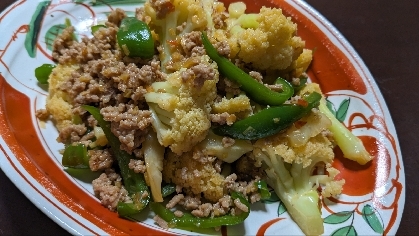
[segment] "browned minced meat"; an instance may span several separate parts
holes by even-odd
[[[205,163],[210,163],[214,162],[217,158],[216,157],[207,155],[204,151],[199,148],[195,147],[193,150],[193,154],[192,158],[197,161],[204,164]]]
[[[184,195],[182,194],[178,194],[176,195],[166,204],[166,208],[170,209],[175,207],[178,203],[184,199]]]
[[[248,182],[244,181],[236,181],[237,179],[237,175],[234,173],[226,177],[225,184],[225,186],[227,189],[242,193],[243,195],[247,196],[253,193],[255,193],[257,192],[257,188],[255,184],[255,182],[259,180],[258,178],[252,180]]]
[[[90,150],[88,151],[89,161],[89,166],[92,171],[96,171],[105,170],[111,168],[112,165],[114,160],[109,150],[110,149],[104,149],[102,150]]]
[[[143,160],[131,159],[128,165],[128,167],[134,171],[136,173],[144,173],[146,171],[146,167],[144,162]]]
[[[152,121],[151,114],[150,110],[140,110],[135,106],[123,104],[120,104],[116,107],[109,106],[101,109],[101,113],[105,121],[115,122],[120,123],[121,128],[126,129],[139,129],[143,130],[149,127]]]
[[[156,12],[157,18],[160,19],[164,18],[167,14],[174,11],[175,10],[175,6],[173,5],[172,1],[168,0],[150,0],[149,2],[151,6]]]
[[[85,125],[83,124],[79,124],[77,125],[70,125],[63,128],[60,131],[58,139],[59,141],[64,142],[69,141],[70,143],[80,141],[81,137],[86,133],[87,129]]]
[[[217,42],[215,46],[215,49],[216,47],[218,53],[223,56],[229,58],[231,51],[230,47],[228,43],[224,41],[220,41],[222,42]]]
[[[179,210],[175,210],[177,211],[174,211],[174,215],[177,217],[181,217],[185,214],[181,211]]]
[[[195,196],[196,197],[187,195],[178,203],[181,205],[186,209],[188,210],[192,210],[196,209],[201,205],[201,201],[199,197]]]
[[[117,26],[119,26],[122,20],[122,19],[126,17],[126,12],[119,8],[117,8],[108,15],[108,23],[111,23]]]
[[[263,79],[263,75],[262,77],[261,73],[255,71],[251,71],[250,70],[249,75],[257,81],[261,83]]]
[[[50,115],[48,111],[45,109],[38,109],[40,110],[36,110],[35,115],[38,119],[43,120],[44,120],[48,119],[49,115]]]
[[[193,215],[197,217],[208,217],[210,215],[213,210],[213,205],[210,203],[205,203],[197,207],[199,208],[194,210],[190,213]]]
[[[234,205],[242,211],[244,212],[248,212],[249,210],[247,206],[240,201],[241,200],[237,198],[237,199],[234,200]]]
[[[227,13],[225,12],[218,12],[217,10],[216,14],[213,15],[213,18],[214,28],[218,29],[222,29],[226,27],[226,23],[225,21],[228,17]]]
[[[229,137],[223,137],[222,141],[223,147],[229,147],[233,145],[234,145],[235,141],[236,140]]]
[[[194,87],[198,88],[198,89],[202,87],[205,81],[214,79],[216,75],[216,70],[212,67],[208,65],[203,64],[200,64],[193,66],[180,74],[183,81],[189,81],[193,82]]]
[[[94,192],[104,206],[106,206],[110,211],[115,211],[117,206],[118,202],[124,202],[128,203],[133,201],[128,195],[127,190],[123,187],[122,182],[122,178],[112,170],[108,169],[105,173],[103,173],[96,179],[92,182]]]
[[[274,84],[270,85],[264,85],[266,86],[270,89],[276,92],[282,92],[283,90],[282,84]]]
[[[211,122],[220,124],[221,125],[228,124],[226,125],[231,125],[235,122],[237,118],[235,114],[230,114],[226,112],[224,112],[220,114],[210,114],[210,118]]]
[[[185,55],[190,57],[191,55],[192,50],[196,47],[202,47],[201,33],[198,31],[191,31],[193,32],[183,34],[182,37],[181,41],[180,39],[181,46],[183,50]]]
[[[168,229],[169,228],[168,223],[169,222],[167,222],[163,219],[157,215],[155,216],[154,216],[153,220],[161,227],[164,229]]]
[[[117,107],[109,106],[101,109],[101,113],[106,121],[111,121],[111,129],[114,134],[118,137],[121,143],[121,148],[126,151],[130,153],[136,148],[138,148],[144,140],[144,134],[148,132],[147,128],[150,127],[152,121],[151,114],[150,110],[139,110],[137,106],[123,104],[119,104]]]

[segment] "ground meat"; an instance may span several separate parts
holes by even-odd
[[[128,165],[129,169],[131,169],[136,173],[144,173],[146,171],[146,167],[144,161],[140,160],[132,159],[130,159],[130,161]]]
[[[179,204],[183,206],[186,210],[192,210],[199,209],[197,208],[201,205],[201,201],[200,198],[197,197],[185,196],[184,199],[179,202]]]
[[[255,182],[259,180],[259,178],[257,178],[248,182],[244,181],[242,181],[236,182],[237,178],[237,175],[234,173],[226,177],[225,182],[225,187],[229,190],[230,190],[242,193],[245,196],[247,196],[258,191],[257,186],[256,188]]]
[[[166,208],[170,209],[175,207],[178,203],[184,199],[184,195],[182,194],[178,194],[176,195],[166,204]]]
[[[97,120],[91,115],[89,115],[87,119],[87,122],[89,127],[93,127],[97,126]]]
[[[140,110],[135,106],[122,104],[118,104],[120,105],[116,107],[109,106],[101,109],[101,113],[103,116],[104,120],[112,122],[116,122],[120,124],[120,128],[125,129],[139,129],[143,130],[147,128],[151,125],[152,120],[151,116],[151,112],[148,110]]]
[[[101,150],[90,150],[88,151],[89,159],[89,166],[92,171],[96,171],[103,170],[107,169],[111,167],[113,163],[113,157],[110,152],[109,149],[105,149]]]
[[[110,210],[115,212],[118,202],[124,202],[128,203],[133,201],[129,198],[127,190],[123,186],[121,177],[112,170],[108,170],[100,175],[98,179],[93,180],[92,184],[95,195],[98,197],[102,204]]]
[[[226,22],[224,21],[228,18],[227,13],[223,12],[216,12],[216,13],[213,17],[214,28],[217,29],[222,29],[226,27]]]
[[[144,140],[144,136],[148,131],[147,127],[150,127],[152,121],[151,114],[150,110],[139,110],[136,106],[123,104],[119,104],[117,107],[109,106],[101,109],[101,113],[106,121],[111,121],[111,131],[118,137],[121,142],[121,148],[126,151],[130,153],[136,148],[138,148]]]
[[[236,207],[240,209],[240,210],[244,212],[248,212],[249,210],[247,206],[240,201],[241,200],[237,198],[237,199],[234,200],[234,203]]]
[[[73,35],[75,30],[73,26],[72,26],[65,28],[61,34],[56,38],[53,44],[53,51],[52,55],[54,60],[60,61],[60,57],[63,55],[62,51],[69,47],[73,45],[74,41]],[[72,52],[77,54],[77,51]],[[68,57],[68,56],[69,55],[65,56]]]
[[[250,71],[249,74],[250,76],[259,82],[262,83],[263,79],[263,77],[260,72],[252,71]]]
[[[108,22],[111,23],[116,24],[114,25],[119,26],[122,20],[122,19],[126,17],[126,12],[119,8],[114,9],[116,10],[111,11],[111,12],[108,16]]]
[[[84,124],[81,124],[77,125],[71,125],[67,126],[60,130],[59,136],[58,139],[61,142],[68,142],[72,143],[75,142],[80,141],[81,137],[86,133],[87,129],[85,125]]]
[[[181,42],[181,46],[186,56],[190,57],[193,49],[194,48],[198,46],[202,46],[201,33],[202,32],[196,31],[192,31],[192,32],[182,35]]]
[[[198,209],[193,210],[191,213],[193,215],[197,217],[207,217],[211,214],[213,207],[211,203],[206,203],[199,206]]]
[[[222,56],[229,58],[230,56],[230,51],[231,53],[230,47],[228,43],[224,41],[220,41],[222,42],[217,42],[215,46],[215,49],[216,47],[218,53]]]
[[[224,162],[222,160],[218,159],[217,160],[214,165],[214,169],[218,172],[216,173],[221,173],[222,169],[221,167]]]
[[[172,1],[168,0],[150,0],[149,2],[151,6],[156,12],[157,18],[160,19],[164,18],[167,14],[174,11],[175,10],[175,6],[173,5]]]
[[[230,114],[226,112],[224,112],[220,114],[210,114],[210,118],[211,122],[220,124],[221,125],[228,124],[226,125],[231,125],[235,122],[237,118],[235,114]]]
[[[230,208],[225,209],[227,208],[222,207],[220,203],[218,202],[214,204],[213,207],[212,217],[221,216],[226,215],[228,213],[229,209]]]
[[[227,137],[223,137],[222,141],[223,147],[224,147],[226,148],[231,146],[234,145],[235,141],[234,139]]]
[[[182,211],[178,210],[177,209],[174,213],[175,216],[178,217],[182,217],[184,214]]]
[[[260,193],[254,193],[250,195],[249,200],[250,198],[250,203],[254,203],[259,201],[261,200],[261,196]]]
[[[48,110],[44,109],[38,109],[40,110],[36,110],[35,116],[39,119],[42,120],[46,120],[48,119],[50,114],[49,114]]]
[[[276,92],[281,92],[283,91],[283,87],[282,84],[274,84],[266,85],[265,83],[265,87],[266,86],[271,90],[275,91]]]
[[[198,89],[202,87],[205,81],[209,80],[213,80],[216,76],[216,71],[212,66],[203,64],[200,64],[193,66],[180,74],[183,81],[193,81],[193,83],[194,87],[198,88]]]
[[[153,219],[158,225],[164,229],[169,229],[168,224],[167,222],[157,215],[155,215]]]
[[[215,161],[216,157],[207,155],[204,151],[197,147],[196,146],[193,150],[193,154],[192,158],[197,161],[204,164],[207,163],[211,163]]]

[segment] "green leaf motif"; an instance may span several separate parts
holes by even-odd
[[[329,224],[337,224],[342,223],[346,221],[353,215],[353,211],[341,211],[343,212],[338,212],[330,215],[328,216],[324,219],[324,223]]]
[[[354,227],[355,226],[349,225],[351,226],[347,226],[334,231],[331,235],[334,236],[356,236],[358,235]]]
[[[374,231],[381,234],[384,232],[384,226],[381,217],[379,213],[375,208],[368,204],[364,206],[362,210],[362,216],[363,218]]]
[[[54,41],[57,37],[57,36],[61,34],[66,27],[66,25],[64,24],[58,24],[49,28],[45,35],[45,40],[47,48],[48,49],[52,51],[53,49],[53,45]]]
[[[343,100],[339,106],[339,107],[336,113],[336,117],[339,121],[343,122],[345,120],[348,110],[350,103],[350,99],[347,99]]]
[[[283,202],[281,201],[280,200],[279,205],[277,210],[277,214],[278,216],[286,212],[287,210]]]
[[[37,44],[39,33],[41,28],[42,20],[47,9],[50,4],[50,1],[42,1],[44,2],[39,2],[28,26],[29,28],[27,33],[26,36],[24,44],[25,48],[27,51],[29,56],[33,58],[36,56]]]
[[[327,107],[331,112],[335,117],[336,115],[336,110],[332,102],[326,99],[326,105]]]

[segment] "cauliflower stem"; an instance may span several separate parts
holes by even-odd
[[[293,163],[290,168],[286,168],[286,164],[280,156],[276,155],[273,148],[265,147],[264,149],[260,149],[255,151],[256,156],[269,166],[265,171],[267,175],[267,183],[273,188],[275,192],[280,198],[284,204],[292,218],[306,235],[319,235],[323,233],[323,221],[321,217],[321,212],[319,208],[319,196],[317,192],[313,187],[315,184],[311,175],[314,165],[318,162],[313,162],[309,167],[304,168],[302,163]]]
[[[326,106],[326,102],[324,98],[320,101],[319,110],[324,114],[331,120],[332,124],[328,129],[333,133],[334,139],[337,144],[342,151],[345,158],[355,161],[362,165],[367,163],[372,160],[372,156],[367,152],[361,140],[350,131],[339,121],[337,119]]]

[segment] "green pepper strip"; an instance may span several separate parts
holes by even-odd
[[[260,104],[267,105],[281,105],[292,96],[294,92],[292,87],[288,82],[287,86],[289,88],[280,93],[273,91],[257,81],[249,75],[239,68],[226,58],[219,55],[216,49],[212,45],[209,40],[205,32],[202,32],[202,41],[207,54],[211,59],[217,63],[219,72],[226,77],[240,85],[240,89],[244,91],[251,99]]]
[[[168,209],[163,205],[159,203],[154,202],[150,203],[151,209],[160,217],[168,223],[169,227],[196,231],[200,229],[217,227],[225,225],[235,225],[243,222],[248,216],[250,212],[250,204],[243,195],[237,192],[231,192],[231,196],[233,200],[238,199],[249,208],[248,212],[243,212],[238,215],[227,215],[215,217],[200,218],[193,215],[189,213],[184,213],[182,217],[176,217],[172,211]]]
[[[213,129],[214,133],[221,136],[228,136],[235,139],[255,140],[272,135],[288,127],[293,123],[300,119],[311,111],[311,109],[319,105],[321,97],[320,93],[314,92],[304,97],[304,99],[307,103],[307,106],[303,106],[294,104],[284,104],[281,106],[269,107],[255,114],[237,122],[230,126],[226,125],[219,126]]]
[[[63,155],[62,162],[63,166],[71,168],[82,169],[90,168],[89,167],[89,158],[87,154],[87,149],[85,145],[83,144],[78,144],[76,145],[70,145],[66,146]]]
[[[173,184],[166,184],[166,185],[162,187],[162,196],[163,198],[168,196],[172,194],[176,191],[176,186]]]
[[[52,71],[56,66],[57,65],[49,64],[43,64],[35,69],[35,76],[40,84],[48,84],[48,80],[50,75]]]
[[[153,57],[155,52],[154,49],[154,42],[152,36],[151,31],[149,27],[145,22],[141,21],[134,17],[125,17],[122,21],[119,29],[117,33],[117,41],[119,46],[126,55],[132,57],[140,57],[144,59],[148,59]]]
[[[97,25],[91,26],[91,33],[93,34],[101,28],[106,28],[106,26],[101,24]]]
[[[104,132],[112,151],[116,158],[119,166],[124,183],[124,185],[131,197],[134,203],[125,203],[119,202],[118,205],[117,210],[120,216],[130,219],[130,215],[138,213],[147,206],[150,200],[150,196],[148,186],[147,186],[143,175],[139,173],[135,173],[133,170],[128,167],[130,160],[133,157],[123,150],[119,149],[121,144],[119,140],[111,131],[111,126],[110,122],[105,121],[100,113],[99,109],[93,106],[83,105],[82,108],[89,112],[97,121],[99,125]]]
[[[255,185],[258,189],[261,196],[261,200],[267,200],[271,198],[271,194],[269,190],[266,182],[262,180],[260,180],[255,182]]]

